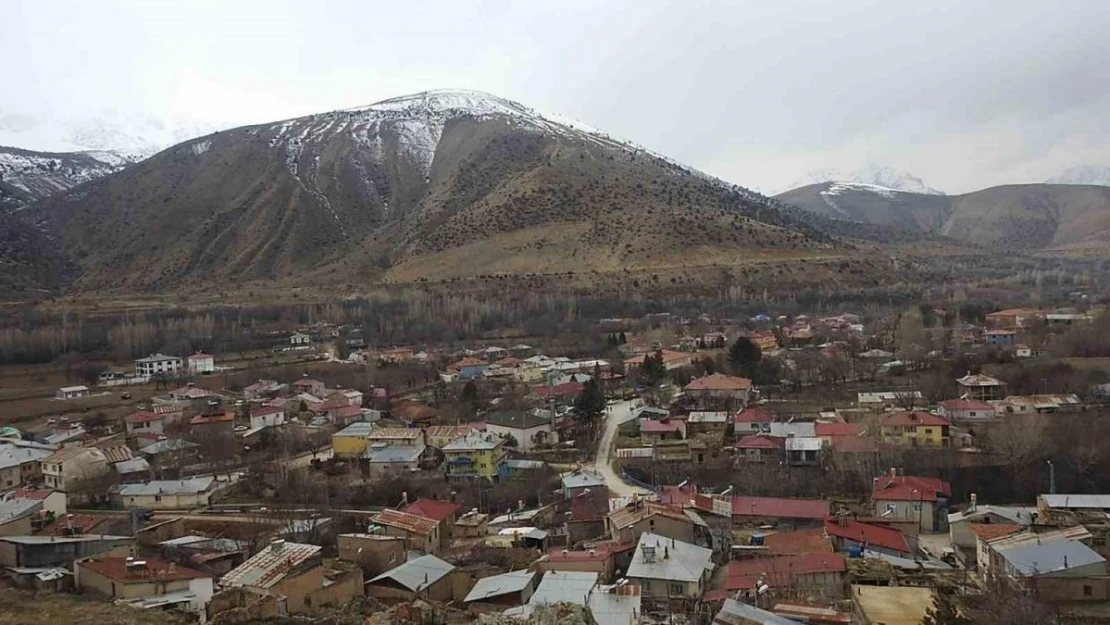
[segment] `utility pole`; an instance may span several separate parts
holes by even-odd
[[[1049,494],[1056,494],[1056,489],[1055,476],[1054,465],[1051,460],[1045,460],[1049,468]]]

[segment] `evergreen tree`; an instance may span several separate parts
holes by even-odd
[[[606,400],[600,384],[596,377],[593,377],[584,384],[582,393],[576,398],[573,408],[575,414],[585,422],[593,422],[602,416],[606,408]]]
[[[662,381],[665,377],[666,371],[661,352],[658,352],[654,355],[649,354],[645,356],[643,364],[640,367],[639,373],[642,380],[649,385],[655,385]]]
[[[623,345],[627,343],[627,338],[625,332],[622,331],[619,336],[619,344]]]
[[[735,371],[750,379],[755,378],[758,365],[762,357],[761,349],[756,345],[747,337],[739,337],[729,350],[729,361]]]

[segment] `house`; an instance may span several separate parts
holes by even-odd
[[[733,428],[736,435],[741,436],[770,432],[770,425],[774,420],[774,416],[761,406],[757,405],[751,405],[736,413],[733,417]]]
[[[285,415],[282,409],[274,406],[259,406],[261,407],[252,408],[249,413],[250,430],[259,430],[268,427],[274,427],[281,425],[285,422]]]
[[[809,525],[821,523],[830,514],[829,501],[818,499],[805,499],[741,496],[735,495],[730,498],[709,494],[698,494],[695,486],[664,486],[660,495],[660,501],[674,505],[689,506],[699,511],[717,516],[726,516],[730,513],[738,521],[751,524],[762,524],[787,522],[797,525]]]
[[[306,377],[294,381],[290,386],[294,389],[294,393],[306,393],[318,397],[324,397],[326,394],[326,385],[324,382]]]
[[[521,570],[479,579],[464,599],[468,610],[472,612],[493,611],[502,611],[508,608],[520,606],[527,604],[535,587],[536,572]]]
[[[563,405],[568,403],[581,394],[584,387],[582,383],[573,380],[562,384],[534,386],[531,390],[531,394],[534,398]]]
[[[830,538],[825,534],[823,526],[798,530],[778,531],[773,533],[762,535],[762,545],[766,548],[767,555],[789,555],[819,553],[834,553]]]
[[[996,406],[983,401],[972,399],[949,399],[938,403],[939,413],[950,421],[956,421],[968,423],[980,423],[994,420],[996,416]]]
[[[439,415],[439,411],[435,408],[424,403],[413,401],[403,401],[394,403],[390,411],[393,418],[410,425],[434,422]],[[441,427],[452,427],[450,426],[438,426]]]
[[[350,406],[362,408],[364,399],[364,394],[360,391],[353,389],[345,389],[336,391],[329,395],[328,398],[340,398],[347,402]]]
[[[824,446],[823,440],[814,436],[804,437],[798,437],[789,435],[784,438],[784,448],[786,460],[790,465],[797,466],[812,465],[817,463]]]
[[[373,480],[383,480],[420,470],[421,466],[425,459],[427,448],[423,446],[416,447],[375,444],[368,447],[363,455],[367,464],[367,477]]]
[[[750,599],[756,599],[757,589],[764,584],[781,591],[788,589],[793,592],[816,593],[823,597],[840,598],[843,594],[847,565],[843,555],[836,553],[823,553],[819,552],[750,559],[730,562],[724,566],[722,582],[719,589],[726,591],[727,596],[734,596],[738,591],[748,594]]]
[[[526,452],[541,447],[545,447],[558,443],[558,434],[554,427],[551,412],[546,410],[533,410],[529,411],[496,411],[485,416],[486,432],[510,440],[510,446],[520,451]]]
[[[660,420],[646,419],[640,421],[641,444],[646,446],[658,444],[664,441],[673,440],[686,440],[686,421],[675,419],[665,418]]]
[[[626,573],[626,578],[639,585],[644,600],[656,605],[670,605],[673,599],[688,604],[699,601],[706,589],[714,568],[712,550],[674,539],[650,533],[645,533],[640,536],[637,547]]]
[[[214,359],[213,355],[198,351],[186,358],[188,373],[193,376],[211,374],[215,372]]]
[[[7,499],[0,499],[0,536],[11,535],[27,535],[32,533],[34,519],[42,516],[43,504],[42,500],[18,498],[14,497]]]
[[[752,387],[751,379],[715,373],[693,380],[684,387],[684,394],[691,399],[698,408],[705,410],[727,410],[736,411],[741,410],[747,405]]]
[[[613,543],[603,543],[586,549],[577,550],[559,549],[550,551],[535,562],[536,570],[545,573],[553,571],[564,572],[585,572],[597,574],[600,581],[609,582],[614,579],[616,568],[616,551]]]
[[[8,490],[38,479],[42,474],[42,462],[54,454],[51,447],[32,443],[16,442],[2,442],[0,446],[0,490]]]
[[[372,428],[367,436],[368,441],[371,445],[379,443],[396,446],[421,447],[426,446],[424,433],[421,429],[411,428],[377,427]]]
[[[42,502],[42,510],[46,512],[52,512],[57,518],[67,513],[67,498],[64,492],[50,489],[43,488],[23,487],[11,493],[12,498],[37,500]]]
[[[746,462],[759,463],[768,463],[778,462],[784,455],[786,438],[772,436],[765,434],[751,434],[740,438],[733,445],[737,458]]]
[[[707,434],[718,435],[723,437],[727,431],[731,420],[732,413],[723,411],[712,412],[704,411],[694,411],[689,414],[686,420],[688,431],[691,436],[699,434]]]
[[[456,426],[440,425],[431,426],[424,428],[426,444],[436,449],[441,449],[455,439],[466,436],[472,431],[477,431],[476,424],[465,424]]]
[[[833,441],[841,437],[857,437],[865,435],[867,429],[865,424],[861,423],[833,422],[814,422],[814,433],[817,438],[821,439],[825,446],[831,446]]]
[[[77,386],[62,387],[57,390],[55,394],[55,399],[60,400],[71,400],[90,396],[90,392],[87,386],[81,385]]]
[[[990,330],[984,333],[983,337],[986,344],[991,345],[1008,347],[1016,344],[1017,332],[1012,330],[998,329],[996,330]]]
[[[879,391],[877,392],[861,392],[857,393],[857,405],[861,408],[866,408],[877,411],[882,411],[893,405],[900,404],[909,404],[918,405],[924,402],[923,396],[920,391]]]
[[[445,471],[448,479],[474,477],[492,480],[501,477],[506,470],[507,451],[504,439],[493,435],[473,431],[465,436],[459,438],[444,446],[442,450],[445,460]]]
[[[1011,329],[1017,329],[1027,327],[1039,319],[1043,319],[1045,314],[1042,310],[1027,308],[1017,308],[1013,309],[1008,309],[986,314],[985,319],[987,325],[992,328]]]
[[[832,540],[835,549],[853,555],[862,554],[864,550],[898,557],[911,558],[916,551],[916,541],[899,530],[884,524],[864,522],[844,516],[826,519],[824,523],[825,534]]]
[[[289,336],[289,345],[295,348],[304,348],[312,345],[313,340],[311,335],[301,332],[295,332]]]
[[[827,623],[835,623],[840,621],[797,620],[791,619],[736,600],[731,598],[725,598],[723,605],[712,621],[713,625],[796,625],[800,622]],[[809,609],[802,618],[806,618],[813,609]]]
[[[1020,359],[1029,358],[1033,357],[1033,349],[1028,345],[1019,343],[1012,346],[1013,356]]]
[[[996,378],[984,374],[966,375],[956,380],[961,397],[968,399],[975,399],[985,401],[1000,399],[1005,395],[1006,384]]]
[[[141,434],[156,435],[160,435],[164,432],[166,415],[157,413],[147,410],[139,410],[124,417],[125,425],[125,430],[128,437],[133,437]]]
[[[161,474],[168,471],[175,471],[194,460],[198,456],[199,445],[190,441],[178,438],[161,438],[161,439],[139,448],[137,452],[147,458],[155,474]]]
[[[375,428],[375,424],[364,422],[354,422],[331,436],[333,452],[336,457],[352,459],[362,457],[369,447],[369,438],[371,431]]]
[[[157,353],[134,361],[136,376],[153,378],[157,377],[166,378],[174,378],[179,376],[183,371],[183,363],[180,357],[173,356]]]
[[[8,567],[37,568],[60,566],[70,566],[74,560],[95,556],[127,556],[133,553],[135,541],[133,537],[96,534],[79,534],[70,536],[36,535],[0,536],[0,566]]]
[[[393,509],[385,509],[373,516],[370,521],[373,526],[379,526],[378,534],[404,538],[408,543],[408,549],[431,553],[437,553],[441,547],[440,523],[435,520]]]
[[[947,447],[951,446],[950,423],[945,417],[922,411],[906,411],[893,413],[883,416],[880,420],[880,434],[883,441],[889,443],[903,446],[920,447]]]
[[[479,377],[489,368],[490,363],[484,360],[472,357],[465,357],[448,366],[448,371],[452,373],[460,379],[467,380],[471,380]]]
[[[119,488],[118,499],[126,508],[170,509],[193,508],[208,505],[211,497],[217,486],[216,480],[211,476],[174,480],[155,480],[144,483],[123,485]]]
[[[455,537],[465,538],[485,537],[488,533],[489,515],[481,513],[474,509],[460,516],[452,526],[451,535]]]
[[[693,512],[669,505],[652,501],[637,499],[611,512],[606,518],[606,532],[612,540],[618,543],[633,542],[640,535],[647,532],[664,537],[680,540],[690,543],[696,542],[698,526],[704,526],[704,522]]]
[[[367,575],[374,576],[394,568],[399,564],[405,562],[408,551],[407,542],[404,538],[360,533],[351,533],[337,535],[338,557],[343,560],[359,564]]]
[[[383,363],[398,364],[413,360],[415,355],[413,349],[408,347],[393,347],[379,351],[378,356],[379,361]]]
[[[951,543],[955,546],[961,547],[972,551],[976,549],[977,543],[975,528],[982,525],[1013,525],[1019,528],[1031,525],[1033,521],[1033,510],[1025,508],[1005,506],[983,505],[977,505],[976,495],[972,494],[971,503],[965,511],[948,514],[947,518]]]
[[[420,498],[404,507],[401,511],[436,521],[439,525],[440,536],[446,539],[451,537],[459,505],[455,503],[426,498]]]
[[[1063,410],[1079,410],[1082,406],[1082,402],[1076,394],[1040,394],[1038,395],[1014,396],[1008,396],[1000,401],[993,402],[999,414],[1035,414],[1054,413]]]
[[[1006,561],[1002,554],[1007,550],[1020,548],[1031,545],[1039,545],[1062,541],[1092,542],[1093,537],[1090,531],[1081,525],[1040,532],[1027,530],[1016,532],[1002,532],[984,533],[985,537],[979,539],[980,548],[978,565],[980,574],[986,578],[1012,575],[1016,572],[1007,570]]]
[[[455,570],[454,566],[432,555],[424,555],[402,564],[366,582],[365,587],[366,595],[383,600],[404,601],[409,602],[419,599],[427,601],[446,602],[453,599],[453,588],[451,582],[450,573]]]
[[[243,388],[243,395],[245,400],[251,401],[274,397],[287,386],[272,380],[258,380],[258,381]]]
[[[991,543],[997,540],[1020,533],[1024,530],[1026,526],[1010,523],[971,523],[966,528],[974,542],[972,548],[975,562],[980,575],[986,580],[990,575]]]
[[[1061,540],[1043,541],[1017,546],[999,551],[1003,574],[1013,578],[1071,577],[1094,577],[1107,575],[1106,559],[1079,540]]]
[[[602,624],[629,625],[637,623],[641,612],[641,599],[638,586],[628,583],[605,586],[598,584],[598,574],[589,572],[561,572],[553,571],[545,575],[527,603],[503,612],[510,618],[528,618],[537,606],[561,603],[582,606],[588,609],[590,622]]]
[[[646,356],[651,355],[653,358],[657,356],[661,357],[663,362],[664,368],[669,371],[692,365],[694,355],[689,352],[680,352],[668,350],[660,350],[653,353],[647,354],[641,354],[624,360],[623,363],[626,368],[637,368],[643,365]]]
[[[575,470],[560,474],[561,491],[565,499],[572,499],[588,492],[601,491],[608,492],[606,483],[603,476],[589,469],[580,468]]]
[[[872,499],[874,515],[892,522],[916,522],[921,531],[932,532],[945,530],[944,526],[947,522],[947,507],[951,492],[950,485],[942,479],[928,477],[897,475],[895,469],[891,469],[890,475],[877,477],[873,481]]]
[[[220,585],[225,589],[244,588],[256,594],[278,597],[284,602],[283,608],[286,613],[302,613],[312,603],[311,596],[324,588],[325,580],[323,563],[320,554],[322,547],[315,545],[287,542],[276,538],[269,545],[221,578]],[[361,576],[358,583],[361,587]]]
[[[154,602],[161,609],[173,607],[192,613],[202,613],[214,593],[213,579],[211,575],[191,568],[154,558],[137,559],[133,557],[95,557],[77,561],[74,565],[74,584],[78,592],[106,599],[124,602],[141,607]]]
[[[59,450],[42,460],[42,472],[46,487],[64,492],[74,488],[84,481],[97,479],[108,473],[111,469],[103,452],[98,448],[68,447]]]

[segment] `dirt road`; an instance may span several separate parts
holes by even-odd
[[[633,409],[634,401],[622,401],[608,407],[605,417],[605,427],[595,460],[592,468],[605,479],[607,485],[612,495],[619,497],[629,497],[635,495],[647,495],[651,492],[626,482],[612,469],[612,445],[619,425],[633,418]]]

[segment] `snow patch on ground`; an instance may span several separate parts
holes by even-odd
[[[833,197],[848,192],[868,192],[876,194],[888,199],[894,199],[899,192],[897,190],[877,185],[852,182],[833,182],[829,188],[820,192],[821,197]]]
[[[205,140],[199,142],[193,143],[190,147],[193,154],[198,156],[203,154],[209,150],[211,146],[211,140]]]

